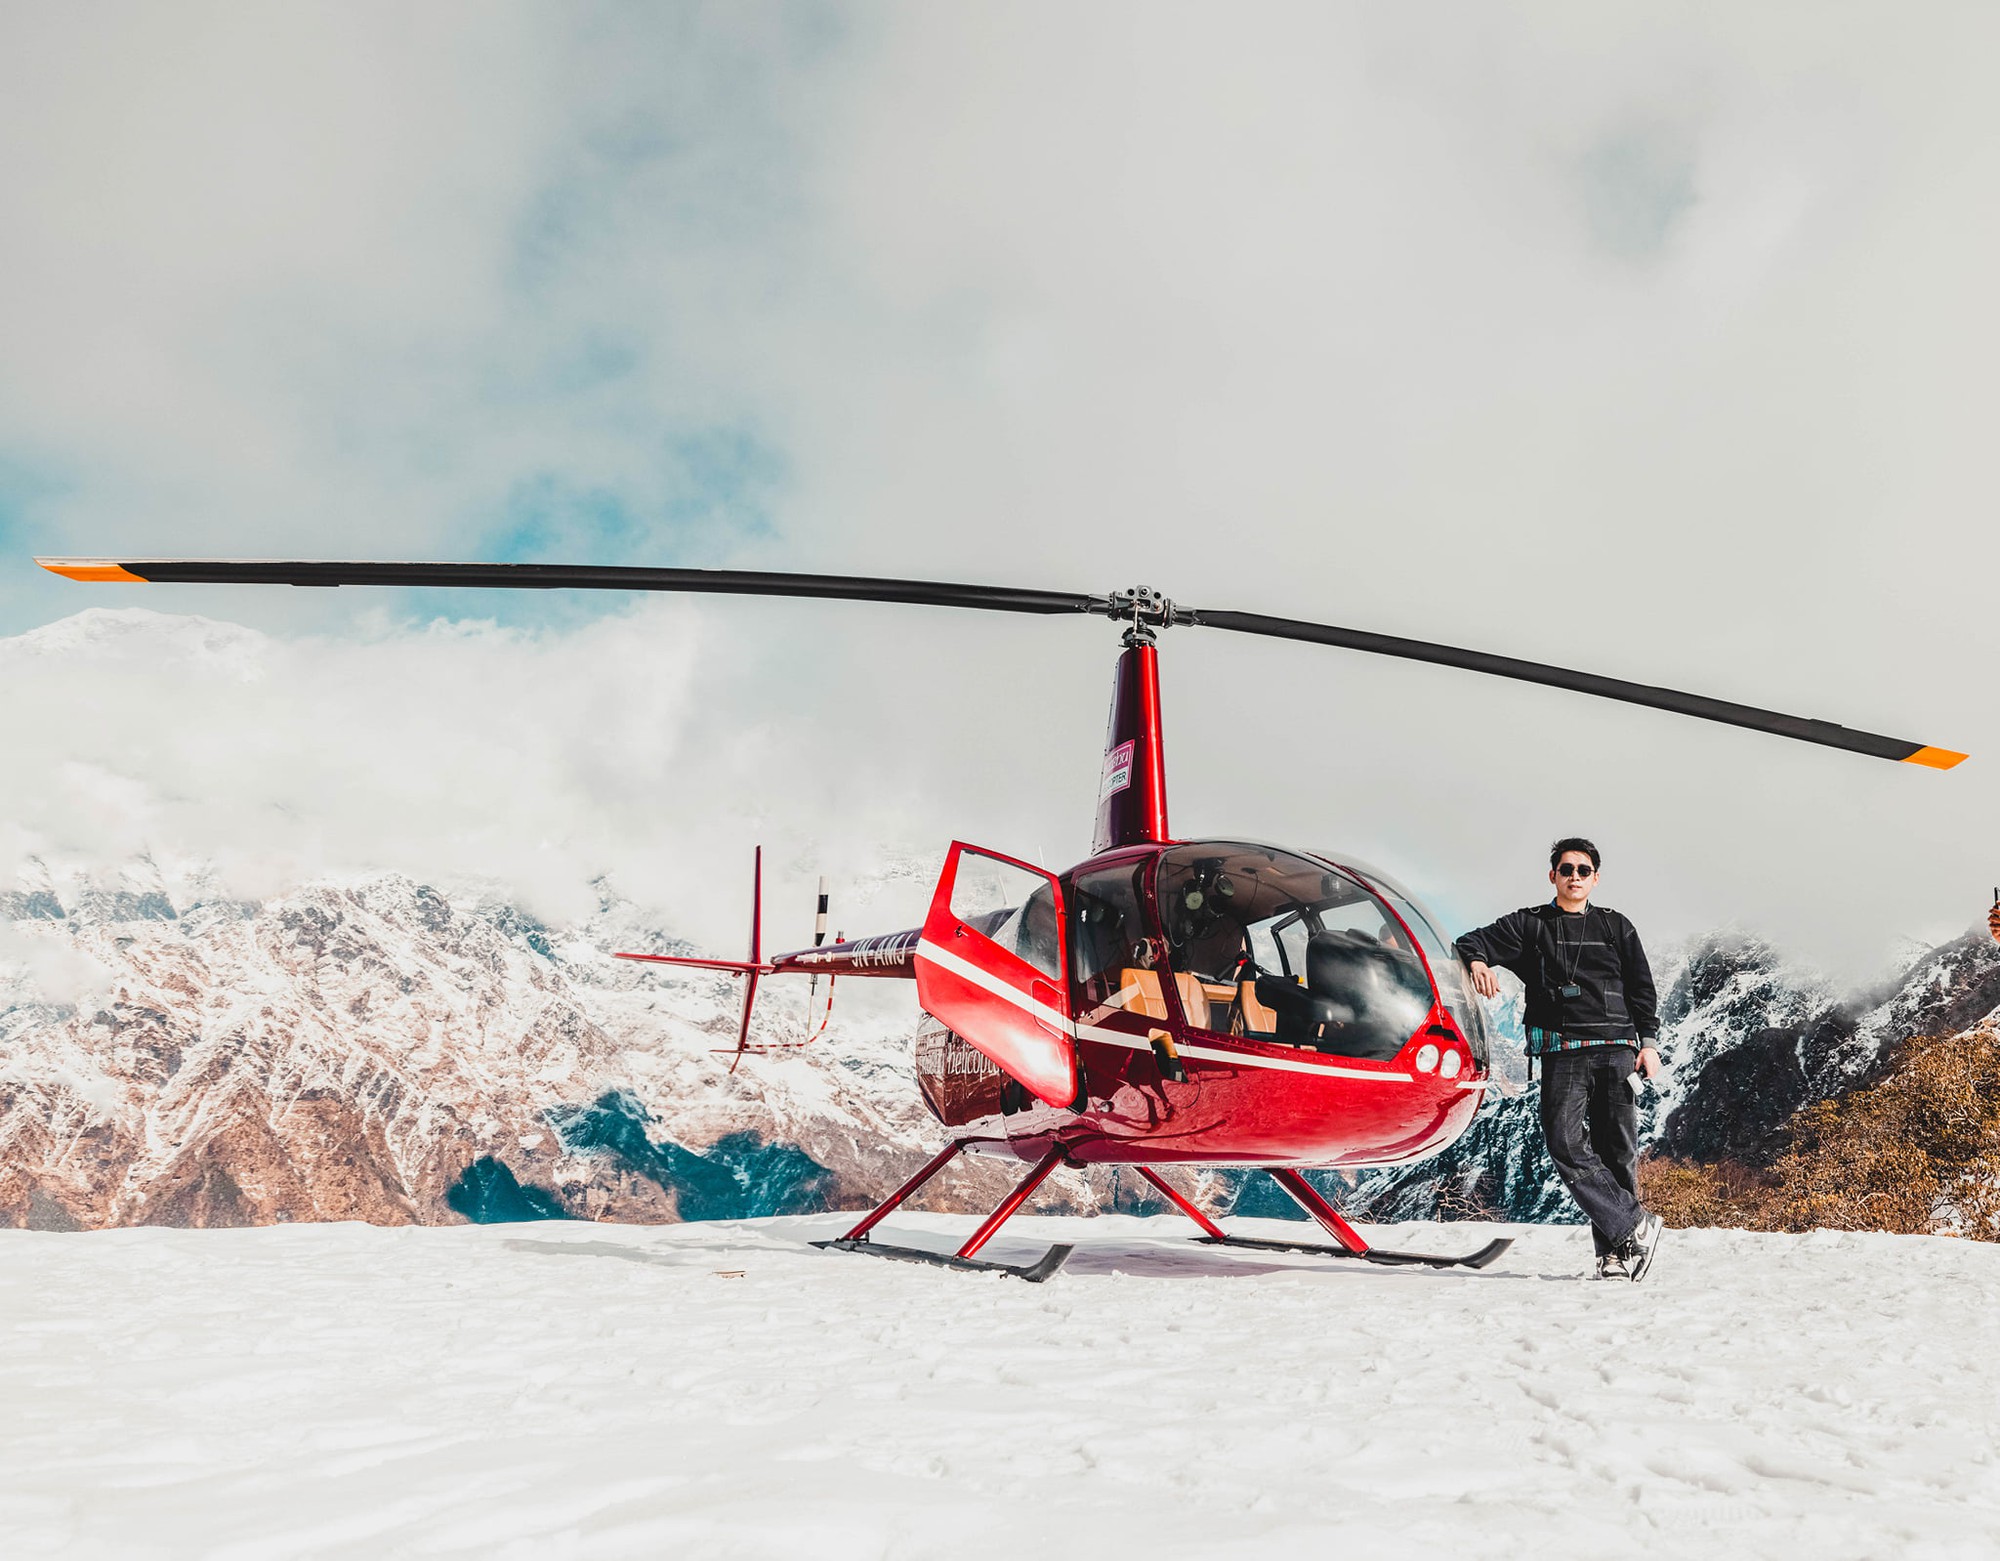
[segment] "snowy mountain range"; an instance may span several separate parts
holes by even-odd
[[[663,973],[611,957],[612,951],[677,952],[604,885],[594,917],[554,929],[493,894],[450,895],[398,875],[313,884],[258,904],[229,899],[200,881],[171,884],[140,866],[115,885],[51,879],[0,896],[0,1224],[59,1229],[144,1224],[209,1226],[348,1219],[395,1224],[550,1215],[639,1220],[758,1215],[861,1205],[887,1192],[936,1147],[937,1131],[919,1103],[908,1065],[913,1004],[842,999],[826,1037],[795,1051],[750,1056],[729,1071],[739,1000],[731,977]],[[1713,936],[1680,953],[1662,971],[1668,1078],[1645,1107],[1646,1140],[1695,1157],[1751,1151],[1801,1105],[1864,1079],[1893,1040],[1966,1027],[2000,1010],[2000,949],[1981,931],[1916,958],[1888,989],[1850,1000],[1753,938]],[[1343,1194],[1377,1218],[1489,1213],[1517,1219],[1566,1218],[1568,1208],[1543,1154],[1516,1047],[1501,1043],[1507,1088],[1452,1150],[1422,1165],[1367,1175]],[[1152,1207],[1114,1174],[1061,1173],[1037,1206],[1079,1212]],[[930,1208],[988,1208],[1012,1173],[997,1163],[956,1172]],[[761,1038],[799,1040],[810,1024],[804,994],[781,988],[758,1004]],[[1203,1177],[1206,1201],[1266,1214],[1265,1178]]]
[[[610,957],[612,949],[672,952],[609,893],[588,925],[555,931],[498,899],[452,899],[406,878],[383,876],[350,883],[318,883],[258,905],[195,894],[177,903],[162,886],[19,890],[0,900],[0,1221],[48,1228],[137,1224],[226,1225],[333,1219],[429,1223],[533,1211],[650,1220],[860,1202],[930,1151],[899,1028],[863,1022],[786,1059],[749,1057],[734,1075],[714,1049],[734,1043],[737,1001],[728,977],[664,977]],[[781,993],[758,1016],[778,1039],[799,1030],[804,1014]]]

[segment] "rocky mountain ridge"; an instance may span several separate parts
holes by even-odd
[[[170,896],[163,888],[35,888],[0,897],[0,1220],[54,1228],[139,1224],[215,1225],[329,1219],[430,1223],[533,1207],[591,1217],[669,1219],[699,1209],[735,1213],[865,1200],[929,1150],[900,1028],[867,1018],[845,1024],[836,1041],[778,1060],[751,1056],[733,1075],[715,1049],[733,1043],[737,1000],[728,977],[666,976],[610,957],[612,950],[673,951],[609,893],[587,926],[552,930],[500,899],[447,896],[403,877],[383,876],[350,883],[318,883],[262,904]],[[781,991],[758,1014],[769,1035],[797,1034],[805,1016]],[[75,993],[52,997],[49,971],[66,963]]]

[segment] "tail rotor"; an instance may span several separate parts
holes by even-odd
[[[778,955],[779,963],[766,962],[762,952],[761,920],[762,888],[762,846],[757,847],[754,858],[752,902],[748,958],[742,961],[698,957],[620,952],[617,958],[702,970],[724,972],[745,978],[736,1046],[724,1050],[732,1058],[728,1072],[733,1073],[746,1053],[797,1049],[821,1038],[830,1023],[836,974],[827,971],[828,995],[816,1028],[811,1025],[819,972],[813,971],[806,1016],[810,1032],[798,1041],[749,1044],[749,1034],[760,978],[783,969],[796,970],[795,955]],[[828,880],[821,876],[817,903],[814,948],[824,946],[828,922],[829,896]]]

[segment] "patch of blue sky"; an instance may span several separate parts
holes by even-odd
[[[599,193],[581,181],[548,184],[529,203],[514,227],[504,274],[510,292],[531,303],[552,293],[567,276],[575,253],[601,202]]]
[[[811,157],[798,109],[807,83],[846,43],[849,29],[838,7],[795,3],[752,20],[721,10],[630,8],[598,17],[586,31],[593,91],[575,114],[566,143],[514,223],[501,274],[509,290],[523,301],[542,304],[591,285],[641,245],[658,255],[661,269],[717,263],[733,271],[749,256],[770,255],[806,209],[800,178]]]
[[[1602,138],[1583,159],[1580,172],[1585,214],[1593,237],[1602,248],[1625,261],[1649,261],[1661,255],[1698,200],[1695,157],[1689,140],[1663,129],[1629,129]]]
[[[79,599],[76,586],[35,566],[36,555],[59,555],[81,549],[65,544],[57,512],[60,505],[77,490],[74,480],[56,468],[0,455],[0,634],[12,635],[68,615],[91,603]]]
[[[542,471],[517,480],[496,512],[462,529],[452,557],[494,562],[631,564],[672,567],[723,567],[745,547],[776,535],[773,509],[787,476],[786,462],[772,446],[745,428],[713,427],[681,431],[661,440],[647,471],[622,483],[603,483],[566,471]],[[623,592],[448,590],[400,592],[395,611],[413,618],[481,619],[520,625],[563,626],[628,608],[632,599]]]
[[[632,379],[642,365],[642,355],[632,343],[607,334],[590,334],[579,340],[571,350],[551,358],[541,369],[541,387],[546,393],[560,397],[577,397],[617,386]]]

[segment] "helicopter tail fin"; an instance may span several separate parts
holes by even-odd
[[[750,1048],[748,1041],[760,978],[773,973],[810,971],[812,978],[809,1006],[816,995],[821,969],[796,955],[779,954],[774,962],[764,959],[761,943],[761,846],[754,859],[752,905],[748,958],[741,960],[619,952],[617,958],[686,968],[724,972],[745,977],[736,1046],[722,1049],[732,1057],[731,1072],[745,1053],[795,1049],[811,1043],[825,1033],[831,1014],[834,985],[839,970],[826,971],[828,990],[825,1007],[820,1013],[818,1027],[800,1041],[773,1042]],[[911,932],[885,939],[865,939],[861,945],[873,963],[860,966],[864,973],[876,973],[874,966],[889,963],[875,946],[893,942],[899,947],[913,946],[917,933]],[[814,948],[824,946],[828,913],[827,880],[821,879],[817,909]],[[837,945],[845,935],[835,934]]]
[[[746,1048],[759,979],[766,968],[762,963],[761,942],[761,844],[754,853],[752,911],[749,940],[749,963],[744,972],[746,978],[741,1011],[736,1056],[738,1061]]]
[[[774,967],[764,962],[761,949],[761,849],[756,849],[753,866],[753,893],[748,958],[742,961],[620,952],[614,956],[623,959],[688,968],[723,971],[746,977],[735,1054],[739,1057],[745,1051],[760,976],[771,973]]]

